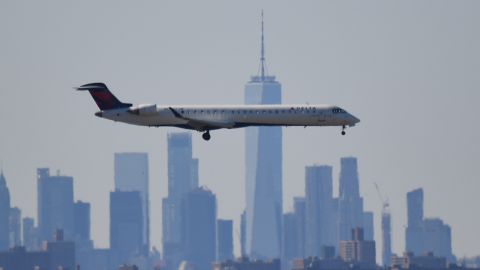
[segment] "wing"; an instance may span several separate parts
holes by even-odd
[[[174,116],[180,119],[187,121],[186,125],[187,125],[193,129],[199,131],[212,130],[224,128],[231,128],[235,127],[235,122],[230,121],[212,120],[203,120],[186,117],[171,107],[169,107],[170,111],[174,114]]]

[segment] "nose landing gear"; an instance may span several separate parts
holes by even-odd
[[[342,129],[341,134],[344,135],[346,134],[345,130],[346,128],[345,124],[343,127],[342,125]]]
[[[202,134],[202,138],[206,141],[209,141],[211,137],[210,133],[208,132],[210,131],[206,131],[206,132]]]

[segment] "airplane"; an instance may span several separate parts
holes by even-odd
[[[202,138],[207,141],[211,138],[210,131],[224,128],[229,129],[256,126],[342,126],[341,134],[345,135],[346,126],[352,127],[361,121],[340,107],[331,105],[280,104],[258,105],[168,105],[162,106],[154,104],[145,104],[135,105],[121,102],[112,94],[104,83],[90,83],[75,88],[76,90],[89,92],[100,109],[95,116],[115,121],[136,125],[154,127],[163,127],[170,126],[203,132]]]

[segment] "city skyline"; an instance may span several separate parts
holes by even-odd
[[[295,220],[300,211],[304,211],[303,216],[303,232],[307,235],[302,244],[296,237],[294,241],[288,240],[290,244],[294,243],[296,247],[289,247],[289,254],[303,254],[297,251],[300,243],[300,249],[305,249],[304,257],[313,256],[322,256],[324,247],[332,247],[338,255],[341,250],[338,245],[343,241],[350,240],[355,229],[361,228],[362,238],[375,244],[382,245],[381,235],[374,238],[367,236],[367,231],[373,229],[366,223],[352,225],[348,239],[344,240],[340,239],[341,215],[336,211],[345,211],[339,208],[338,198],[331,197],[332,171],[332,166],[324,165],[305,165],[305,178],[306,188],[304,197],[295,197],[293,201],[294,209],[299,209],[296,204],[303,203],[302,210],[295,210],[295,212],[284,212],[285,230],[282,237],[286,237],[285,233],[292,233],[291,222],[297,222],[293,227],[300,224]],[[181,239],[187,235],[191,242],[186,247],[193,247],[184,251],[182,246],[185,240],[181,240],[179,257],[180,261],[190,258],[188,254],[198,254],[190,250],[206,252],[210,249],[209,257],[213,261],[216,256],[216,233],[212,229],[217,221],[226,221],[217,215],[217,205],[215,195],[203,186],[199,187],[194,186],[182,196],[181,223],[179,235]],[[144,253],[142,232],[144,227],[143,220],[141,192],[137,191],[122,191],[118,190],[110,192],[110,247],[114,260],[121,260],[118,258],[128,258],[133,255]],[[439,218],[424,218],[423,207],[423,188],[418,188],[406,193],[405,203],[408,207],[409,225],[417,230],[413,238],[409,236],[410,228],[406,227],[404,236],[407,240],[403,252],[391,252],[397,255],[408,251],[414,254],[422,254],[433,251],[437,255],[445,256],[448,261],[453,262],[451,244],[452,235],[451,228]],[[79,200],[75,201],[71,196],[72,207],[80,207],[86,210],[80,210],[81,220],[76,220],[72,217],[75,222],[72,226],[61,219],[70,217],[66,212],[50,220],[58,223],[62,231],[62,239],[65,231],[71,230],[69,238],[77,242],[77,248],[81,249],[85,242],[90,240],[90,204]],[[75,192],[70,188],[75,177],[60,175],[50,175],[49,168],[37,168],[38,179],[49,182],[41,184],[47,187],[38,190],[39,193],[49,192],[53,196],[60,197],[54,201],[60,202],[65,200],[70,201],[70,196]],[[181,163],[183,159],[175,158],[180,156],[191,155],[191,136],[189,132],[170,133],[173,148],[172,153],[174,167]],[[312,232],[308,224],[319,218],[316,213],[323,213],[322,216],[335,215],[334,220],[338,220],[332,228],[328,225],[324,225],[329,232]],[[340,162],[351,168],[346,169],[348,177],[357,177],[356,157],[342,157]],[[187,212],[183,200],[189,200],[191,195],[207,197],[213,198],[213,206],[202,206],[204,199],[194,199],[189,207],[196,207],[197,210]],[[194,224],[200,224],[204,222],[209,225],[202,225],[208,233],[199,234],[200,238],[194,234]],[[35,232],[40,241],[50,241],[54,240],[54,234],[45,238],[45,229]],[[209,240],[209,249],[191,246],[205,241],[209,236],[214,237]],[[118,228],[122,228],[121,222],[129,222],[130,231],[119,231]],[[61,212],[65,207],[65,201],[61,204],[49,206],[58,209],[57,212]],[[325,212],[325,204],[336,207],[333,213]],[[12,210],[20,215],[21,209],[12,206],[8,212],[12,215]],[[319,247],[313,248],[309,238],[318,238],[315,242]],[[5,187],[7,183],[2,172],[0,181]],[[377,254],[377,263],[382,264],[381,253]],[[353,193],[362,185],[359,183],[352,188]],[[294,258],[285,253],[279,256],[283,258]],[[187,171],[186,180],[190,180],[193,175]],[[196,167],[199,163],[199,159],[191,159]],[[308,210],[309,204],[318,209],[314,211]],[[364,215],[372,212],[363,212],[361,222],[365,222]],[[324,237],[330,233],[330,237],[339,234],[330,240]],[[183,218],[195,220],[194,222],[184,222]],[[79,215],[76,209],[72,213],[75,218]],[[25,241],[31,241],[23,238],[22,243],[29,245]],[[186,231],[182,231],[185,226],[191,226]],[[39,213],[46,213],[40,206]],[[298,231],[290,236],[298,237]],[[200,212],[209,213],[198,215],[194,213]],[[51,193],[62,190],[66,191],[61,193]],[[27,215],[19,218],[30,219]],[[208,237],[201,241],[198,240],[204,236]],[[238,257],[241,255],[235,252],[234,256]],[[375,223],[375,227],[384,225]],[[114,158],[117,158],[118,153],[114,153]],[[416,241],[409,244],[409,239]],[[206,221],[204,217],[212,217]],[[233,238],[233,230],[229,230]],[[449,230],[445,236],[444,230]],[[16,246],[10,242],[10,247]],[[114,196],[116,201],[111,201]],[[38,245],[33,250],[39,249]],[[453,257],[456,253],[453,249]],[[56,221],[60,218],[60,223]],[[56,233],[56,229],[51,230]],[[133,227],[132,224],[138,224]],[[135,171],[127,173],[135,173]],[[166,220],[162,222],[170,222]],[[294,230],[298,230],[297,226]],[[124,254],[116,258],[120,254]]]
[[[305,164],[317,163],[333,166],[334,180],[339,176],[339,156],[355,156],[359,158],[365,208],[375,211],[375,235],[378,240],[381,203],[375,195],[373,183],[377,182],[391,202],[393,251],[399,253],[404,245],[403,225],[407,224],[404,193],[422,186],[426,191],[425,212],[432,216],[439,216],[453,228],[453,251],[468,255],[478,254],[478,236],[471,234],[480,224],[480,219],[461,211],[465,205],[479,205],[475,191],[479,189],[476,165],[480,151],[478,142],[479,128],[471,126],[479,112],[476,103],[479,85],[477,77],[478,17],[472,12],[479,9],[478,2],[461,5],[450,3],[390,3],[370,2],[345,4],[324,2],[295,5],[265,1],[268,32],[270,70],[282,80],[284,101],[304,103],[311,100],[341,104],[357,112],[364,122],[341,139],[338,129],[283,128],[284,166],[284,212],[291,209],[291,199],[304,193],[303,172]],[[0,31],[5,34],[5,42],[0,45],[2,84],[0,91],[0,120],[2,131],[0,162],[8,182],[13,206],[21,207],[23,216],[36,216],[35,169],[43,167],[59,168],[65,174],[75,177],[75,197],[92,204],[92,235],[98,246],[107,246],[108,192],[113,190],[113,152],[147,152],[150,156],[152,245],[161,247],[161,211],[156,211],[167,192],[166,134],[174,129],[138,129],[95,119],[92,114],[95,109],[89,97],[77,94],[70,88],[87,81],[104,80],[123,97],[138,94],[135,101],[158,100],[162,103],[226,103],[242,102],[244,83],[257,65],[259,8],[255,5],[206,3],[188,8],[174,3],[135,7],[132,11],[127,5],[107,3],[76,4],[72,7],[52,0],[52,5],[8,3],[0,11]],[[244,204],[243,131],[218,131],[213,143],[206,144],[194,137],[194,156],[202,161],[199,172],[201,185],[209,186],[217,195],[220,217],[234,220],[236,229]],[[452,104],[458,104],[463,114],[450,113]],[[100,44],[78,42],[85,39],[98,40]]]

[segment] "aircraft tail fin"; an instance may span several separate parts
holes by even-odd
[[[86,84],[76,88],[76,90],[83,91],[87,89],[96,103],[101,110],[106,110],[122,108],[127,108],[133,105],[129,103],[124,103],[120,101],[112,94],[104,83],[89,83],[91,84]]]

